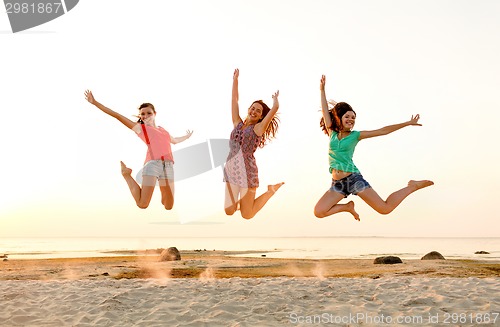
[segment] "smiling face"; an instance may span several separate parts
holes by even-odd
[[[353,128],[355,123],[356,115],[353,111],[348,111],[342,116],[341,120],[344,132],[345,131],[351,131]]]
[[[150,106],[147,106],[140,109],[139,110],[139,116],[140,118],[146,125],[153,126],[155,125],[155,118],[156,114],[154,109]]]
[[[258,122],[263,116],[263,107],[260,103],[256,102],[255,102],[249,107],[248,112],[247,120],[250,124],[254,124]]]

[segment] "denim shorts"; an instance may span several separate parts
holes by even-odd
[[[360,192],[367,188],[371,187],[370,185],[363,177],[360,173],[353,173],[346,177],[339,180],[332,180],[332,184],[330,190],[341,194],[345,197],[351,194],[357,195]]]
[[[159,179],[166,179],[173,180],[174,178],[173,161],[153,160],[149,160],[144,166],[142,172],[142,176],[153,176]]]

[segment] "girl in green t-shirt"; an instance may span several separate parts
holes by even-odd
[[[369,131],[353,131],[356,114],[349,104],[342,102],[329,102],[334,106],[330,110],[325,93],[325,76],[323,75],[320,82],[321,100],[323,117],[320,123],[321,128],[330,138],[329,156],[330,170],[332,177],[332,186],[319,200],[314,209],[315,217],[323,218],[339,212],[350,212],[357,221],[360,217],[355,210],[353,201],[343,204],[337,203],[351,194],[357,195],[380,214],[387,214],[391,212],[409,195],[418,190],[435,184],[431,181],[427,180],[418,181],[410,180],[407,186],[393,193],[384,201],[363,177],[353,162],[352,157],[357,143],[363,139],[389,134],[407,126],[422,126],[418,123],[419,115],[412,116],[409,121],[384,127],[380,129]]]

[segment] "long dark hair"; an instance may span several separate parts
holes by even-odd
[[[264,147],[268,142],[275,138],[279,125],[279,116],[278,118],[276,113],[267,127],[259,144],[260,148]],[[263,109],[262,114],[262,118],[257,122],[261,122],[264,118],[271,110],[262,100],[257,100],[252,103],[252,104],[259,103],[262,107]]]
[[[332,124],[329,126],[325,125],[324,117],[321,118],[320,122],[320,126],[323,131],[326,135],[329,135],[328,130],[330,129],[336,132],[340,132],[343,128],[341,118],[346,112],[351,111],[356,115],[355,111],[352,108],[348,103],[344,102],[335,103],[331,109],[329,109],[329,113]],[[333,101],[329,101],[330,105],[334,103]]]
[[[139,113],[140,111],[140,110],[147,107],[151,107],[154,113],[156,114],[156,111],[154,106],[152,105],[154,104],[148,103],[143,103],[138,107]],[[137,122],[141,124],[145,124],[144,123],[140,117],[141,116],[136,116],[138,117],[138,121]]]

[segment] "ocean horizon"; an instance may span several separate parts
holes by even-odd
[[[20,237],[0,238],[0,255],[6,255],[8,259],[38,259],[88,257],[99,257],[123,255],[123,251],[131,251],[175,247],[182,251],[252,251],[252,253],[240,254],[236,255],[254,257],[264,254],[268,257],[275,258],[322,259],[371,259],[378,256],[389,255],[398,256],[403,259],[419,259],[426,254],[435,250],[448,259],[463,259],[500,260],[500,237],[397,237],[365,236],[361,237],[333,236],[331,237],[74,237],[70,238],[62,237],[36,237],[26,238]],[[490,254],[474,254],[478,251],[485,251]]]

